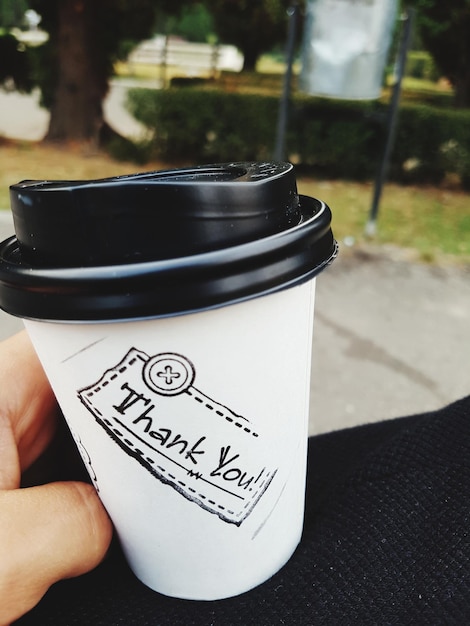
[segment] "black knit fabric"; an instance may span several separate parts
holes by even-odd
[[[301,544],[288,564],[265,584],[239,597],[215,602],[198,602],[170,599],[149,590],[132,576],[116,545],[103,564],[90,574],[55,585],[36,608],[17,623],[23,626],[118,626],[236,626],[387,624],[470,625],[470,396],[437,412],[369,425],[311,438],[309,444],[309,468],[305,530]]]

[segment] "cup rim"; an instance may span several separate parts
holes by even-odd
[[[285,289],[313,278],[334,260],[339,249],[331,231],[331,212],[325,202],[299,194],[301,217],[300,222],[280,232],[252,241],[220,249],[184,257],[107,266],[50,268],[33,268],[23,263],[17,239],[14,235],[0,244],[0,305],[6,312],[19,317],[52,321],[84,322],[130,320],[173,316],[215,308],[257,297]]]

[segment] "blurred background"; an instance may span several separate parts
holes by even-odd
[[[14,234],[7,188],[22,179],[85,179],[206,162],[283,159],[296,164],[299,192],[321,198],[332,207],[334,233],[340,244],[340,257],[318,278],[313,357],[311,433],[315,433],[435,409],[470,393],[470,210],[468,193],[470,186],[470,14],[467,4],[459,1],[417,0],[406,4],[397,0],[217,0],[172,2],[161,0],[0,0],[0,239]],[[6,337],[21,327],[21,322],[1,312],[0,337]]]

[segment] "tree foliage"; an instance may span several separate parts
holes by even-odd
[[[31,65],[28,53],[24,45],[17,40],[10,30],[23,24],[25,11],[29,8],[28,3],[24,0],[0,0],[0,88],[7,89],[15,89],[19,91],[30,91],[32,87],[31,70]]]
[[[31,91],[33,84],[31,77],[31,67],[30,56],[24,46],[11,34],[0,35],[0,87],[6,90],[16,90],[22,92],[26,92]]]
[[[244,56],[244,70],[254,70],[259,56],[277,44],[285,41],[287,30],[288,15],[287,11],[292,2],[288,0],[204,0],[208,10],[212,13],[216,32],[222,42],[235,45],[241,50]]]
[[[207,43],[214,34],[214,22],[211,14],[205,5],[201,2],[194,2],[196,3],[182,4],[180,12],[176,15],[165,16],[164,20],[160,20],[166,22],[160,27],[162,33],[180,36],[186,40],[196,42]]]
[[[8,29],[14,27],[19,27],[23,25],[25,12],[29,7],[27,0],[0,0],[0,28]]]
[[[442,75],[449,79],[455,90],[455,106],[460,107],[470,107],[470,0],[413,0],[417,11],[417,20],[420,33],[425,48],[429,51]]]

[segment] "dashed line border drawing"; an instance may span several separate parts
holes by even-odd
[[[150,357],[143,351],[132,348],[116,366],[106,371],[98,382],[78,391],[78,396],[80,400],[112,440],[116,442],[124,451],[161,482],[170,486],[187,499],[209,512],[215,514],[223,521],[239,526],[252,511],[275,477],[277,470],[263,467],[255,479],[256,473],[252,476],[249,489],[242,496],[233,489],[225,488],[187,463],[188,467],[158,447],[130,428],[115,413],[105,414],[93,402],[95,396],[105,389],[110,384],[123,376],[130,367],[141,364],[144,369],[149,360],[163,356]],[[224,420],[229,433],[232,428],[255,442],[260,436],[247,419],[216,401],[192,386],[194,375],[187,388],[174,394],[161,394],[187,397],[196,402],[201,409]],[[223,497],[223,492],[241,503],[239,507],[229,507],[217,502],[214,496],[218,493]],[[147,385],[154,393],[158,393],[156,387]],[[181,472],[187,476],[189,480],[182,480]],[[175,468],[176,472],[171,471],[171,467]]]

